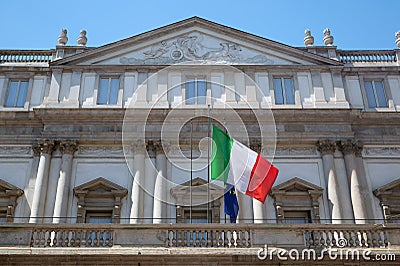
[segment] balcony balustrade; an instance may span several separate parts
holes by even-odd
[[[0,225],[0,246],[19,246],[47,248],[70,247],[78,248],[83,247],[104,248],[116,246],[135,247],[152,247],[175,248],[181,247],[196,248],[251,248],[261,247],[265,245],[286,248],[377,248],[400,247],[400,226],[396,224],[367,224],[363,225],[335,224],[235,224],[162,224],[156,225],[146,224],[13,224],[4,223]]]

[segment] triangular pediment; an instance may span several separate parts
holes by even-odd
[[[15,196],[20,196],[23,194],[23,190],[1,179],[0,180],[0,196],[6,196],[4,197]]]
[[[273,65],[314,65],[319,64],[340,65],[339,62],[307,52],[303,50],[247,33],[209,21],[197,17],[194,17],[119,41],[59,60],[53,62],[54,65],[167,65],[188,62],[202,62],[206,61],[224,64]]]
[[[192,192],[195,191],[199,192],[202,191],[207,191],[208,189],[212,192],[216,191],[220,191],[223,189],[222,188],[212,183],[208,184],[208,187],[207,185],[207,181],[199,177],[197,177],[192,180],[192,182],[190,180],[183,183],[171,189],[175,192],[178,193],[189,193],[190,191],[190,184],[192,183]]]
[[[127,189],[106,179],[102,177],[100,177],[95,179],[81,185],[74,188],[74,193],[77,194],[103,194],[118,195],[123,196],[127,194]]]
[[[395,195],[399,195],[400,197],[400,178],[398,179],[393,181],[378,188],[374,191],[375,195],[377,196],[387,194]]]
[[[322,192],[323,190],[322,188],[306,181],[297,177],[296,177],[289,180],[274,187],[271,191],[272,193],[285,192],[285,193],[292,192],[296,192],[294,193],[301,192],[307,192],[307,193],[311,191],[318,192]]]

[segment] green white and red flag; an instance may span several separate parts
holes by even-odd
[[[267,160],[257,153],[231,137],[213,124],[212,135],[213,143],[212,147],[211,176],[212,180],[220,180],[232,185],[240,192],[256,199],[263,203],[271,189],[278,175],[278,169],[275,167]]]

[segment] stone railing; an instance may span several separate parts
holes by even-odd
[[[32,229],[30,246],[33,247],[111,247],[113,244],[113,230],[108,227],[98,226],[95,228],[88,228],[84,227],[78,228],[75,226],[71,228],[70,226],[53,226],[55,227],[47,226],[39,226]]]
[[[125,247],[189,248],[258,248],[267,245],[271,247],[290,248],[327,248],[331,247],[344,248],[382,248],[393,247],[400,248],[400,225],[396,224],[381,225],[321,224],[290,225],[282,224],[153,224],[101,224],[44,224],[40,225],[30,224],[13,224],[5,223],[0,225],[0,246],[22,246],[48,248],[79,248],[83,247],[92,248]]]
[[[50,50],[0,50],[0,63],[47,63],[51,61],[52,59],[52,51]]]
[[[198,225],[194,226],[189,224],[190,225],[178,225],[178,227],[173,227],[167,231],[166,247],[194,247],[235,248],[245,248],[251,246],[251,231],[249,227],[239,225],[234,227],[230,226],[220,226],[216,227],[212,224],[208,224],[200,226]]]
[[[393,50],[364,50],[366,51],[358,50],[360,51],[354,50],[355,51],[351,50],[344,51],[346,50],[342,50],[338,51],[340,61],[344,63],[392,63],[397,61],[396,54],[397,53]]]
[[[389,242],[387,232],[382,226],[375,226],[365,225],[354,227],[345,226],[339,225],[341,226],[316,226],[312,228],[305,229],[304,234],[306,246],[310,248],[316,248],[320,247],[325,248],[381,248],[387,247]]]

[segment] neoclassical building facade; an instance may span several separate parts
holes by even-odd
[[[396,48],[391,50],[339,50],[329,29],[324,30],[323,46],[314,45],[314,38],[309,30],[305,30],[304,47],[293,47],[199,18],[194,17],[99,47],[87,46],[86,31],[81,31],[76,44],[69,45],[67,30],[62,30],[55,48],[48,50],[0,50],[0,236],[0,244],[11,249],[0,253],[7,263],[24,263],[24,247],[34,253],[31,263],[52,263],[81,254],[88,255],[78,258],[82,263],[92,255],[77,251],[81,246],[93,251],[97,259],[110,263],[122,254],[126,263],[152,262],[184,264],[176,254],[203,263],[266,263],[257,259],[257,250],[266,244],[277,247],[334,247],[343,238],[348,248],[383,250],[398,258],[400,209],[400,34],[396,32]],[[209,182],[208,163],[211,159],[210,124],[217,124],[243,143],[272,161],[279,170],[278,178],[264,204],[238,193],[239,209],[238,224],[230,224],[224,213],[224,183]],[[184,249],[208,247],[199,253]],[[46,248],[57,247],[51,255]],[[274,259],[271,263],[290,263]],[[107,248],[109,257],[102,252]],[[326,263],[334,262],[324,257]]]

